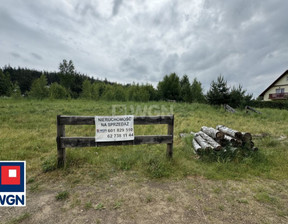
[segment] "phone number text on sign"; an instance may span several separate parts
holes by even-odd
[[[134,116],[132,115],[125,115],[121,116],[95,116],[95,120],[96,132],[95,141],[98,142],[122,141],[134,140]]]

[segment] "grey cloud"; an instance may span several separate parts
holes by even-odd
[[[170,3],[169,2],[161,8],[158,12],[154,14],[153,19],[153,21],[154,25],[155,25],[166,30],[177,27],[180,21],[180,16],[178,12],[176,11],[177,5],[177,1],[172,1],[174,2]]]
[[[167,74],[169,74],[173,72],[177,72],[177,66],[179,58],[178,54],[174,53],[175,54],[170,54],[166,59],[163,64],[162,73]]]
[[[16,21],[13,17],[0,9],[0,28],[5,30],[6,31],[2,33],[2,36],[5,36],[9,41],[13,41],[17,44],[21,46],[22,45],[30,44],[36,46],[43,47],[43,44],[51,50],[51,48],[62,48],[63,50],[67,47],[64,45],[57,41],[56,36],[50,36],[45,33],[41,32],[41,30],[33,29],[20,22]]]
[[[150,29],[162,34],[161,35],[162,37],[166,35],[168,32],[175,32],[180,26],[182,15],[177,12],[177,1],[172,1],[172,3],[168,1],[168,2],[163,3],[163,5],[158,8],[155,8],[152,12],[144,10],[139,12],[140,13],[135,14],[134,18],[133,18],[135,21],[139,26],[147,28],[147,33]]]
[[[40,54],[34,53],[33,52],[29,54],[34,58],[38,60],[42,60],[43,59],[42,56],[38,55]]]
[[[10,54],[14,57],[17,58],[21,58],[21,55],[15,52],[11,52]]]
[[[76,5],[75,8],[76,13],[81,13],[79,14],[83,17],[89,14],[93,16],[95,18],[99,19],[100,17],[100,15],[98,11],[97,12],[97,8],[96,5],[92,4],[94,3],[90,1],[86,2],[88,1],[84,2],[86,1],[82,1]]]
[[[251,1],[248,0],[238,1],[233,0],[229,1],[217,1],[207,0],[205,5],[208,9],[212,9],[214,12],[218,17],[218,22],[220,22],[222,26],[225,25],[232,29],[237,29],[245,22],[251,19],[251,17],[256,14],[255,13],[261,2],[259,0]]]
[[[136,78],[135,76],[144,75],[142,74],[147,74],[147,67],[140,62],[134,58],[127,58],[123,60],[121,64],[121,70],[123,71],[127,71],[128,73],[128,77],[132,77],[132,76]]]
[[[117,15],[120,7],[123,1],[124,0],[114,0],[113,4],[114,2],[113,7],[113,11],[112,12],[113,16]]]

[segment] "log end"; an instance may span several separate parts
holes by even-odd
[[[242,139],[242,133],[240,132],[235,132],[235,138],[240,139]]]
[[[222,148],[221,144],[220,146],[215,147],[214,150],[216,151],[220,151]]]
[[[216,138],[219,139],[224,139],[225,134],[223,132],[219,131],[216,133]]]
[[[252,141],[252,135],[249,133],[242,133],[242,139],[245,143],[246,142]]]

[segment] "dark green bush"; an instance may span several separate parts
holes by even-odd
[[[253,107],[262,108],[266,108],[283,109],[288,110],[288,100],[271,101],[266,101],[252,100],[251,102],[250,100],[249,106]]]

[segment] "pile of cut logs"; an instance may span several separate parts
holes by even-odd
[[[202,152],[208,151],[212,150],[219,151],[223,149],[223,147],[230,145],[234,148],[239,148],[244,147],[251,150],[256,151],[259,149],[255,147],[254,148],[254,144],[252,140],[252,136],[250,133],[244,132],[240,132],[236,130],[234,130],[223,125],[218,125],[215,129],[211,127],[202,126],[201,131],[200,131],[194,134],[194,138],[192,142],[194,149],[197,154],[199,154]]]

